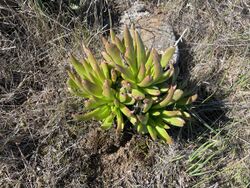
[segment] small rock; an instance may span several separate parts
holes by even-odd
[[[137,1],[131,4],[133,5],[128,9],[125,12],[121,17],[120,26],[121,24],[121,32],[123,29],[124,25],[128,25],[128,26],[134,23],[136,28],[140,33],[143,41],[148,48],[155,48],[159,51],[157,52],[163,53],[166,49],[167,48],[174,45],[176,40],[175,41],[175,36],[173,30],[173,29],[167,22],[167,16],[162,13],[158,11],[157,14],[153,13],[150,13],[147,9],[146,5],[143,2]],[[173,60],[175,64],[178,60],[179,52],[178,47],[174,56],[172,60]]]

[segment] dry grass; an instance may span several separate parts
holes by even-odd
[[[250,89],[250,4],[243,0],[225,1],[184,1],[149,2],[150,6],[154,6],[158,3],[160,9],[169,16],[168,22],[172,25],[177,36],[187,29],[184,39],[180,44],[182,77],[179,79],[188,79],[190,83],[196,85],[200,96],[199,103],[192,109],[196,120],[183,129],[177,129],[172,132],[176,141],[175,145],[168,146],[153,142],[147,138],[138,136],[132,136],[128,133],[124,134],[122,138],[116,138],[112,132],[101,132],[95,122],[79,123],[72,121],[71,114],[82,109],[81,100],[73,97],[67,93],[65,85],[66,78],[65,69],[67,56],[70,51],[80,55],[80,42],[97,41],[96,33],[101,32],[105,19],[96,23],[94,30],[90,30],[93,26],[88,25],[95,16],[86,18],[78,14],[73,14],[63,6],[56,15],[42,13],[35,4],[26,2],[19,3],[19,8],[1,6],[0,29],[0,141],[0,187],[7,187],[157,187],[248,187],[250,180],[250,127],[250,114],[249,109]],[[95,42],[92,47],[100,45]]]

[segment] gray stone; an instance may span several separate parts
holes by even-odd
[[[142,39],[147,47],[149,48],[153,48],[157,49],[159,53],[163,53],[166,49],[167,48],[174,45],[176,41],[174,33],[172,28],[167,22],[167,16],[161,13],[156,14],[150,13],[147,9],[146,5],[143,2],[137,1],[133,3],[131,7],[127,9],[121,17],[120,26],[121,24],[121,31],[122,31],[125,24],[129,26],[133,23],[135,24],[136,29],[140,32]],[[172,60],[175,64],[178,60],[179,52],[178,47]]]

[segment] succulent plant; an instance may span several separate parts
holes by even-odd
[[[131,31],[125,26],[123,39],[118,38],[112,29],[110,31],[111,41],[102,38],[105,49],[102,54],[104,60],[99,63],[88,48],[84,47],[86,58],[79,62],[72,54],[70,61],[74,68],[74,71],[68,70],[69,77],[68,84],[69,91],[77,96],[85,98],[85,109],[90,111],[79,115],[74,115],[77,120],[88,120],[93,119],[102,121],[101,127],[106,130],[116,126],[117,132],[121,132],[125,126],[129,125],[126,120],[130,122],[135,130],[141,134],[145,134],[149,133],[153,140],[159,138],[170,144],[172,140],[167,131],[172,126],[182,127],[190,116],[186,109],[196,100],[197,95],[190,92],[185,89],[185,84],[177,84],[177,77],[180,69],[170,61],[177,48],[174,46],[167,48],[163,54],[159,54],[155,49],[146,49],[138,32],[132,26]]]

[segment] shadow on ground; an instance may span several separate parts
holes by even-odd
[[[200,83],[196,80],[192,80],[192,72],[191,70],[194,65],[193,54],[192,56],[191,46],[186,43],[185,39],[181,39],[183,40],[178,43],[179,53],[180,51],[178,62],[180,69],[180,73],[178,79],[180,83],[187,82],[188,88],[195,88],[192,90],[198,94],[198,98],[196,102],[192,106],[190,112],[193,116],[193,118],[187,125],[180,129],[180,128],[173,127],[171,130],[173,137],[181,142],[192,141],[196,140],[199,136],[205,133],[214,133],[214,134],[218,133],[216,129],[222,128],[221,125],[224,125],[231,120],[226,116],[228,110],[221,98],[222,94],[218,96],[217,92],[205,83]],[[176,37],[177,39],[181,36],[175,32]]]

